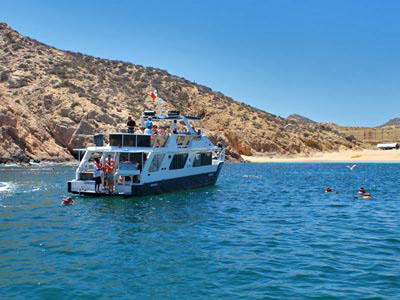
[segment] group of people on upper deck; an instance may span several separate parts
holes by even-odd
[[[173,121],[170,126],[160,126],[154,125],[152,121],[152,117],[149,117],[145,124],[145,127],[143,133],[147,135],[167,135],[171,133],[177,134],[177,120],[173,120]],[[134,133],[136,124],[134,120],[129,115],[127,125],[128,129],[128,133]]]

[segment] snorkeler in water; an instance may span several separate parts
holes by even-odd
[[[62,206],[73,205],[74,205],[74,199],[73,201],[72,197],[66,197],[68,198],[63,198],[61,204]]]

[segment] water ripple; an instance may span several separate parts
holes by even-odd
[[[97,198],[75,197],[75,206],[60,207],[60,199],[65,196],[66,181],[74,176],[74,167],[67,166],[0,168],[1,181],[0,186],[0,268],[5,275],[0,277],[0,288],[5,299],[79,299],[83,298],[128,299],[304,299],[396,299],[400,291],[399,275],[400,255],[399,221],[400,214],[397,182],[400,172],[398,164],[360,164],[354,172],[348,172],[344,164],[238,164],[225,166],[217,186],[164,195],[141,198]],[[358,200],[357,190],[362,185],[373,195],[370,200]],[[329,185],[334,190],[332,194],[325,193],[324,188]]]

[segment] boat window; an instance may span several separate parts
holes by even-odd
[[[94,167],[94,162],[96,157],[97,158],[101,159],[102,153],[100,152],[89,152],[88,155],[87,161],[86,161],[81,165],[80,170],[93,171]]]
[[[154,143],[154,147],[164,147],[168,139],[168,136],[162,135],[157,135],[156,137],[155,135]]]
[[[152,161],[150,166],[149,169],[150,172],[155,172],[159,171],[162,162],[164,158],[165,154],[155,154]]]
[[[124,146],[132,147],[136,147],[136,135],[124,135]]]
[[[193,167],[198,167],[202,166],[211,165],[212,163],[212,154],[211,152],[208,152],[204,153],[197,153],[195,154],[195,158],[193,163]]]
[[[120,134],[110,134],[110,146],[120,146],[118,147],[122,146],[122,135]]]
[[[120,163],[120,168],[123,169],[134,169],[141,170],[142,168],[142,153],[140,152],[141,153],[121,153],[121,155],[123,154],[123,156],[128,155],[127,161],[121,163],[121,160]]]
[[[189,154],[175,154],[171,162],[169,169],[171,170],[180,169],[184,168],[188,155]]]
[[[149,135],[137,135],[137,146],[140,147],[151,147],[151,136]]]
[[[185,136],[176,136],[176,142],[178,146],[182,146],[185,139]]]
[[[89,159],[88,161],[92,163],[93,161],[94,163],[95,158],[97,158],[101,159],[102,155],[102,153],[100,152],[92,152],[90,155]]]
[[[135,169],[135,165],[134,163],[130,161],[129,153],[120,153],[119,162],[119,169],[124,170],[126,170]]]
[[[201,140],[202,136],[197,134],[197,135],[192,136],[192,140],[199,141]]]
[[[176,138],[177,145],[180,147],[186,147],[189,143],[190,141],[192,136],[188,135],[177,135]]]
[[[120,160],[119,158],[120,163],[128,162],[129,160],[129,153],[120,153]]]

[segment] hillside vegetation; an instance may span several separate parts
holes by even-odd
[[[317,151],[337,150],[363,146],[355,142],[351,142],[342,134],[328,127],[317,124],[304,124],[291,120],[287,120],[239,102],[209,88],[170,74],[167,71],[120,61],[103,59],[67,51],[62,51],[21,35],[3,22],[0,26],[0,132],[0,162],[36,160],[65,161],[73,159],[73,149],[88,146],[92,141],[92,134],[96,132],[110,132],[124,127],[127,117],[131,114],[137,121],[144,109],[156,109],[155,103],[149,95],[156,86],[164,101],[164,109],[179,109],[183,114],[203,117],[203,130],[215,141],[222,140],[226,145],[230,159],[240,159],[240,154],[253,155],[261,153],[274,155],[306,153]]]

